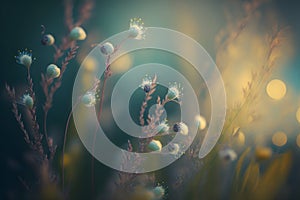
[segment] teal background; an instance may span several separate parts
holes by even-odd
[[[64,10],[62,1],[54,0],[41,1],[29,0],[11,0],[1,2],[0,9],[1,20],[0,43],[0,92],[1,98],[0,117],[1,127],[0,152],[1,176],[0,199],[5,199],[12,196],[12,199],[20,199],[25,190],[16,177],[21,176],[28,179],[35,179],[30,166],[26,162],[26,153],[28,149],[24,142],[18,126],[10,110],[10,105],[7,99],[4,88],[5,83],[18,87],[24,85],[26,71],[23,66],[18,65],[15,61],[14,57],[19,49],[27,48],[33,50],[33,55],[36,59],[32,66],[32,74],[40,101],[44,100],[39,84],[41,72],[45,70],[46,66],[52,62],[53,49],[40,45],[41,31],[40,24],[46,25],[46,32],[52,33],[58,41],[65,32],[63,16]],[[194,20],[199,20],[199,27],[205,27],[205,31],[201,30],[201,37],[193,32],[183,32],[199,42],[214,59],[214,36],[225,23],[222,13],[223,7],[227,2],[222,0],[204,1],[123,1],[112,1],[96,1],[91,19],[84,26],[88,34],[92,33],[95,42],[99,42],[114,34],[127,29],[129,19],[136,16],[142,17],[147,25],[168,28],[181,31],[181,27],[177,20],[184,15],[183,10],[187,10]],[[287,81],[296,91],[300,91],[300,62],[299,58],[300,48],[300,42],[299,38],[300,32],[300,4],[293,1],[273,0],[271,4],[280,16],[280,23],[290,26],[294,36],[295,55],[289,60],[288,66],[284,69],[283,73]],[[72,84],[80,64],[80,57],[78,62],[72,62],[63,81],[63,85],[56,94],[53,108],[49,114],[49,126],[56,130],[60,130],[56,136],[58,146],[61,146],[63,128],[67,119],[67,114],[71,108],[71,100]],[[294,159],[293,175],[289,178],[288,183],[290,187],[289,198],[293,198],[293,194],[298,190],[300,177],[299,168],[300,164],[299,159]],[[82,183],[73,190],[78,190],[78,197],[88,197],[90,187],[84,183],[90,181],[89,173],[83,170],[81,176]],[[99,188],[103,188],[111,170],[99,163],[96,163],[97,175],[101,179],[97,183]],[[75,14],[82,1],[76,1],[74,7]],[[89,160],[81,164],[83,169],[89,165]],[[88,153],[84,152],[85,156],[89,157]]]

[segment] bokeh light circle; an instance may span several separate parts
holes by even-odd
[[[286,86],[284,82],[278,79],[273,79],[267,84],[266,91],[269,97],[275,100],[279,100],[283,98],[285,96],[286,92]]]
[[[285,145],[287,142],[287,135],[283,132],[277,132],[272,136],[272,140],[273,144],[280,147]]]

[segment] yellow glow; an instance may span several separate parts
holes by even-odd
[[[233,135],[234,140],[237,145],[242,146],[245,144],[245,135],[240,129],[240,127],[235,127],[233,130],[232,137]]]
[[[279,100],[283,98],[285,96],[286,92],[286,86],[284,82],[278,79],[274,79],[269,82],[266,88],[266,91],[269,97],[275,100]]]
[[[272,140],[273,144],[280,147],[285,145],[287,142],[287,137],[285,133],[283,132],[278,132],[274,134],[272,138]]]
[[[97,63],[95,59],[91,57],[89,57],[84,61],[83,65],[84,69],[88,72],[95,72],[97,65]]]
[[[119,58],[111,65],[111,69],[113,73],[119,73],[127,71],[131,66],[132,64],[132,59],[130,55],[126,54],[124,55]]]
[[[64,167],[68,166],[71,162],[71,158],[70,155],[65,153],[63,157],[63,163]]]
[[[238,145],[243,146],[245,143],[245,134],[244,133],[240,131],[237,136],[237,141]]]
[[[203,116],[199,115],[195,117],[196,122],[198,126],[199,130],[204,130],[206,128],[207,124],[206,120]]]
[[[83,89],[86,90],[90,89],[93,85],[95,81],[95,78],[93,74],[87,73],[85,74],[83,74],[82,78],[81,76],[81,80],[83,87]]]
[[[296,141],[298,147],[300,147],[300,134],[298,134]]]
[[[300,107],[299,107],[296,113],[296,117],[298,122],[300,123]]]
[[[271,149],[267,147],[257,147],[255,151],[255,153],[256,159],[260,161],[269,159],[272,155],[272,149]]]

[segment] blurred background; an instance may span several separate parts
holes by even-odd
[[[147,192],[160,184],[165,189],[163,199],[238,199],[253,195],[253,199],[299,199],[300,168],[300,133],[299,129],[300,117],[299,79],[300,75],[299,56],[300,48],[299,4],[294,1],[270,0],[261,0],[245,1],[240,0],[182,1],[113,1],[95,1],[92,5],[91,16],[81,25],[86,31],[87,36],[86,40],[78,42],[79,48],[77,56],[69,65],[63,78],[61,87],[54,96],[53,106],[48,115],[48,132],[58,146],[52,168],[60,178],[62,165],[62,149],[65,127],[71,107],[73,83],[81,63],[91,50],[93,45],[129,28],[129,20],[134,17],[142,17],[146,27],[163,27],[179,31],[191,37],[203,46],[218,66],[224,81],[227,97],[227,116],[222,135],[216,147],[205,159],[199,160],[193,157],[199,146],[193,145],[188,153],[173,164],[153,174],[146,174],[134,179],[126,177],[124,182],[116,181],[121,175],[97,161],[94,162],[94,170],[95,183],[91,184],[91,156],[81,144],[72,121],[69,126],[64,166],[66,172],[65,189],[65,197],[71,199],[119,199],[112,194],[120,192],[121,185],[132,183],[128,199],[151,199]],[[31,49],[35,59],[31,67],[31,72],[37,96],[37,112],[38,122],[42,123],[43,116],[42,105],[45,100],[40,83],[41,75],[53,61],[54,47],[41,45],[41,24],[46,27],[46,32],[54,36],[58,45],[64,35],[68,35],[69,31],[66,27],[65,14],[66,5],[72,6],[74,22],[81,17],[80,10],[86,1],[29,1],[12,0],[3,2],[0,8],[2,27],[0,45],[1,56],[0,81],[1,109],[1,143],[0,148],[1,178],[0,199],[31,199],[32,195],[39,199],[51,199],[47,192],[41,192],[43,187],[38,174],[38,167],[31,162],[32,158],[31,151],[24,141],[21,131],[11,111],[11,105],[5,89],[5,83],[15,87],[17,96],[21,97],[26,89],[26,68],[16,63],[15,58],[18,50]],[[112,64],[113,75],[106,89],[110,92],[116,80],[131,67],[154,60],[159,63],[169,64],[186,76],[195,85],[200,85],[195,90],[199,96],[201,113],[209,125],[210,111],[209,95],[201,77],[196,75],[189,64],[173,55],[159,53],[149,50],[125,55]],[[119,146],[126,148],[128,138],[118,138],[119,131],[107,116],[102,123],[112,132],[111,137]],[[109,96],[104,99],[104,111],[109,117]],[[198,140],[202,140],[207,127],[199,127]],[[132,105],[142,101],[143,93],[137,93]],[[132,107],[132,118],[138,118],[139,107]],[[57,179],[55,192],[61,193],[61,178]],[[166,91],[162,88],[158,92],[163,95]],[[149,182],[146,186],[141,182]],[[61,64],[62,58],[56,63]]]

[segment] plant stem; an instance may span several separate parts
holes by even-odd
[[[33,124],[32,126],[34,134],[34,139],[35,147],[38,152],[41,156],[42,160],[44,158],[45,154],[44,149],[42,143],[42,134],[41,136],[39,125],[37,121],[35,99],[35,95],[33,83],[30,73],[30,67],[28,67],[27,70],[27,80],[29,88],[29,93],[32,98],[34,103],[32,108],[29,108],[29,111],[31,115],[31,120]]]
[[[102,88],[100,100],[99,105],[99,111],[97,115],[98,124],[100,121],[103,105],[105,91],[107,79],[110,77],[110,63],[109,65],[110,60],[110,56],[108,56],[106,62],[104,78]],[[91,169],[92,194],[92,196],[94,196],[95,184],[95,180],[94,176],[95,172],[94,165],[94,156],[93,158],[95,144],[96,136],[97,130],[98,132],[98,126],[94,133],[93,139],[92,152]],[[99,125],[100,127],[100,124]]]
[[[71,111],[69,113],[66,124],[64,132],[63,146],[62,151],[62,189],[63,193],[65,189],[64,187],[65,179],[65,165],[64,160],[65,152],[67,137],[68,129],[70,122],[71,117],[73,113],[73,108],[71,108]],[[79,103],[78,101],[74,106],[75,109]]]
[[[99,111],[97,114],[97,118],[100,128],[100,120],[103,107],[103,103],[104,99],[106,85],[107,79],[111,76],[110,65],[110,55],[108,55],[106,60],[105,67],[104,77],[101,94],[99,105]],[[92,192],[92,196],[94,196],[95,186],[95,180],[94,176],[95,172],[94,165],[94,156],[93,158],[95,144],[96,138],[96,134],[98,130],[98,126],[97,129],[95,131],[93,138],[92,152],[91,167],[91,172]],[[114,53],[119,50],[122,45],[129,37],[126,37],[126,38],[122,40],[118,46],[116,46]]]

